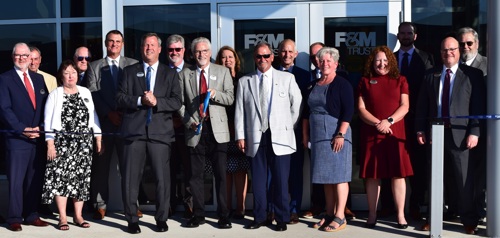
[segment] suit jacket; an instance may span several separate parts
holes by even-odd
[[[137,106],[138,98],[144,95],[146,88],[145,78],[146,74],[143,67],[143,62],[139,62],[123,69],[123,76],[120,82],[116,96],[117,107],[124,113],[120,130],[126,140],[132,141],[142,139],[149,139],[165,143],[175,141],[172,120],[172,113],[176,112],[181,106],[181,92],[178,73],[174,70],[163,64],[159,63],[156,76],[156,81],[154,89],[154,94],[157,100],[157,105],[152,108],[152,119],[147,130],[146,128],[147,112],[150,107],[144,106]]]
[[[449,109],[450,117],[477,115],[481,115],[485,113],[485,88],[481,71],[477,69],[461,63],[457,70],[454,81],[450,99],[450,104]],[[417,131],[425,131],[429,135],[430,125],[426,118],[436,118],[438,114],[439,91],[442,68],[438,68],[434,71],[426,75],[419,93],[416,110],[416,122],[415,126]],[[453,138],[455,145],[459,148],[464,148],[467,135],[473,135],[480,136],[480,123],[478,119],[471,119],[451,118],[450,121]]]
[[[307,88],[311,81],[311,74],[307,71],[299,67],[294,65],[292,68],[292,72],[291,72],[294,76],[300,90],[301,90],[302,95],[303,99],[306,95],[308,90],[307,89]]]
[[[425,75],[427,71],[432,69],[434,66],[434,60],[431,54],[428,53],[415,48],[410,61],[407,75],[403,75],[407,78],[410,92],[409,97],[410,107],[410,111],[411,115],[414,115],[419,90],[423,81]],[[394,53],[399,63],[399,50]]]
[[[302,107],[302,98],[300,90],[293,75],[288,73],[271,68],[273,84],[271,99],[270,114],[268,118],[273,150],[276,155],[284,155],[296,152],[296,144],[294,132],[294,128],[299,118],[300,111]],[[257,152],[261,139],[262,133],[261,129],[263,113],[260,108],[259,95],[258,91],[259,85],[259,80],[257,72],[246,75],[239,79],[236,97],[235,118],[235,140],[244,139],[246,142],[246,155],[253,158]]]
[[[22,133],[26,127],[35,127],[39,126],[41,131],[43,131],[43,115],[45,102],[48,95],[48,91],[45,85],[44,80],[42,75],[27,70],[31,79],[33,84],[36,102],[36,109],[34,109],[26,88],[14,68],[0,75],[0,119],[1,123],[5,129],[16,131],[15,133],[9,133],[4,136],[7,149],[14,148],[18,149],[29,148],[38,141],[43,141],[43,136],[37,139],[27,139]]]
[[[481,70],[482,71],[484,76],[486,77],[487,75],[487,57],[483,56],[478,53],[476,57],[473,61],[470,66]]]
[[[228,118],[226,108],[234,103],[234,88],[231,75],[228,68],[215,64],[211,63],[208,70],[208,89],[216,89],[215,97],[210,99],[208,110],[213,133],[215,138],[218,143],[224,143],[229,142],[230,137],[228,125]],[[200,122],[200,118],[199,107],[205,98],[200,98],[198,86],[197,73],[197,66],[195,65],[181,71],[180,75],[182,95],[182,100],[183,104],[180,109],[179,112],[185,126],[185,138],[187,146],[194,147],[198,144],[201,135],[195,135],[195,131],[191,129],[191,124]]]
[[[115,85],[111,71],[110,65],[108,63],[106,57],[89,63],[84,80],[85,84],[83,86],[87,87],[92,94],[93,102],[94,100],[96,111],[101,121],[108,120],[108,112],[117,110],[115,97],[118,85]],[[123,78],[123,68],[138,62],[137,60],[121,56],[119,61],[117,83]]]

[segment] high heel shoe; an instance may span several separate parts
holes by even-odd
[[[397,223],[397,226],[395,226],[399,229],[407,229],[408,228],[408,224],[403,224]]]

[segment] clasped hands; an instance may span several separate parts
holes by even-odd
[[[147,106],[152,107],[156,106],[157,102],[156,98],[153,93],[152,91],[144,91],[144,95],[141,97],[141,101],[142,105],[143,105]]]
[[[40,137],[39,128],[40,127],[26,127],[23,132],[22,134],[27,137],[27,138],[32,139]]]
[[[391,134],[393,133],[391,128],[390,127],[392,124],[386,119],[382,120],[379,123],[375,124],[376,128],[377,129],[379,133],[384,134]]]

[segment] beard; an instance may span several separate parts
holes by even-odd
[[[404,40],[400,40],[400,44],[405,47],[409,47],[413,45],[414,44],[414,40],[410,39],[402,39]]]
[[[469,51],[470,52],[466,52],[462,53],[461,58],[463,59],[461,60],[465,62],[472,59],[477,55],[477,52]]]

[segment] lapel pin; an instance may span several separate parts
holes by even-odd
[[[46,93],[44,89],[40,89],[40,94],[44,95]]]
[[[370,82],[369,80],[370,84],[376,84],[379,82],[376,80],[370,80]]]

